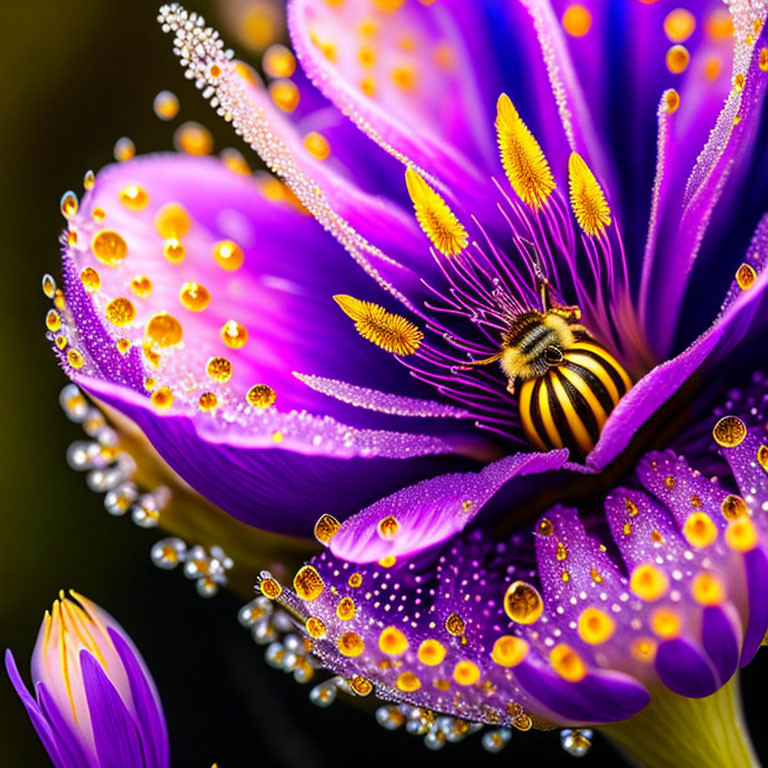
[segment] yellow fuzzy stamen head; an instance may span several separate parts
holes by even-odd
[[[417,220],[421,228],[435,247],[446,256],[453,256],[459,253],[467,246],[468,240],[467,231],[440,195],[413,169],[407,168],[405,174],[407,189],[413,203]]]
[[[417,350],[423,338],[423,333],[412,323],[401,316],[389,312],[377,304],[359,300],[347,295],[337,295],[333,298],[341,308],[355,323],[355,328],[361,336],[388,352],[403,356],[411,355]]]
[[[602,189],[594,175],[581,156],[572,151],[569,160],[569,183],[571,207],[579,225],[584,232],[589,235],[597,235],[611,224],[611,211]]]
[[[539,144],[523,121],[509,98],[506,94],[502,94],[497,101],[497,116],[495,124],[502,164],[511,185],[522,201],[534,209],[540,208],[554,189],[555,183],[549,164]]]

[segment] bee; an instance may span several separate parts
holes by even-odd
[[[576,456],[584,457],[595,447],[606,419],[632,385],[632,381],[620,363],[602,346],[594,340],[588,330],[580,323],[581,313],[578,307],[553,306],[550,299],[548,282],[542,277],[539,282],[542,310],[527,310],[514,315],[502,335],[500,350],[489,358],[471,363],[468,367],[485,365],[498,361],[508,382],[507,391],[517,396],[522,427],[527,438],[533,446],[542,451],[566,447]]]

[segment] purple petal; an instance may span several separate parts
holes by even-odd
[[[167,729],[160,700],[151,677],[142,659],[136,655],[135,649],[124,638],[121,634],[109,627],[108,632],[124,666],[127,675],[139,730],[139,734],[146,759],[147,768],[166,768],[169,764],[169,749]]]
[[[662,642],[657,649],[655,665],[656,671],[664,684],[677,694],[692,698],[701,698],[713,693],[719,688],[719,683],[711,663],[694,644],[684,639],[678,638]]]
[[[478,473],[465,473],[440,476],[399,491],[363,510],[343,523],[341,528],[331,541],[331,549],[336,556],[353,562],[368,563],[392,556],[399,557],[417,552],[443,541],[461,531],[499,490],[514,479],[561,469],[567,459],[567,449],[543,454],[516,454],[493,463]],[[380,522],[391,517],[395,519],[396,533],[390,537],[380,530]],[[522,493],[524,486],[520,485],[506,489],[511,493]]]
[[[749,617],[746,633],[743,644],[740,665],[745,666],[752,660],[759,649],[768,631],[768,591],[765,586],[768,582],[768,553],[761,547],[745,554],[745,561],[747,588],[747,593],[749,601]]]
[[[148,764],[146,760],[136,723],[116,689],[94,657],[86,650],[80,652],[80,661],[97,754],[100,766],[107,768],[145,768]]]
[[[83,742],[81,732],[74,732],[68,720],[61,712],[53,697],[44,683],[37,683],[37,694],[41,707],[57,738],[58,746],[67,766],[72,766],[77,768],[81,766],[90,765],[96,766],[96,757],[92,744]]]
[[[732,616],[721,606],[710,606],[704,609],[702,620],[702,645],[709,658],[716,669],[720,685],[725,685],[735,672],[738,666],[740,650],[741,628],[737,614]]]
[[[50,722],[46,719],[40,706],[30,694],[19,673],[12,652],[6,648],[5,657],[6,671],[17,694],[20,698],[43,745],[56,768],[80,768],[89,764],[84,760],[79,763],[66,761],[60,750],[60,744],[51,726]]]
[[[629,675],[613,672],[592,672],[576,683],[568,682],[541,664],[535,664],[527,660],[515,669],[515,677],[523,688],[557,716],[558,721],[573,721],[581,723],[612,722],[630,717],[645,707],[650,701],[650,695],[645,687]]]
[[[721,313],[711,327],[675,358],[659,365],[643,377],[620,401],[607,420],[597,444],[586,460],[587,466],[596,469],[602,469],[612,462],[627,446],[636,432],[662,405],[668,401],[705,362],[713,361],[730,349],[737,338],[746,331],[749,322],[760,307],[768,281],[768,217],[759,225],[747,258],[758,275],[755,282],[746,290],[730,288]]]
[[[325,512],[342,518],[403,486],[445,467],[446,457],[438,464],[427,457],[451,452],[462,444],[431,436],[375,430],[357,430],[329,419],[302,414],[285,414],[272,410],[258,414],[260,429],[212,420],[208,427],[187,416],[158,414],[143,397],[92,379],[78,382],[100,401],[114,408],[137,424],[167,463],[200,494],[240,520],[263,529],[309,536],[316,519]]]

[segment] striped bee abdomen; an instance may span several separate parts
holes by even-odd
[[[633,386],[630,378],[615,358],[597,343],[585,340],[575,343],[563,351],[562,363],[550,368],[544,375],[523,381],[518,391],[521,422],[526,435],[531,444],[541,450],[566,447],[576,456],[586,456],[596,444],[605,421],[620,399]]]

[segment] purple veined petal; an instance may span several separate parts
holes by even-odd
[[[50,723],[46,718],[40,706],[30,694],[19,673],[11,650],[6,648],[5,657],[5,667],[11,683],[22,702],[43,745],[56,768],[80,768],[88,765],[84,758],[80,764],[65,759],[61,752],[61,745]]]
[[[93,731],[95,745],[100,766],[112,768],[146,768],[148,764],[142,746],[136,722],[129,712],[115,687],[94,657],[84,649],[80,654],[80,660],[84,684]]]
[[[329,544],[334,555],[353,562],[366,563],[376,562],[386,557],[399,557],[415,553],[445,540],[463,530],[501,488],[507,486],[504,492],[525,494],[524,478],[562,469],[569,453],[563,449],[546,453],[518,454],[498,460],[477,473],[449,474],[423,481],[414,486],[402,489],[368,507],[344,522]],[[516,479],[520,486],[513,486]]]
[[[629,443],[633,435],[656,411],[676,393],[689,377],[704,364],[716,361],[730,349],[738,338],[746,332],[750,322],[761,305],[768,282],[768,218],[764,218],[758,227],[745,261],[754,274],[745,290],[735,280],[730,287],[722,310],[711,327],[675,358],[659,365],[643,377],[620,401],[607,420],[597,444],[585,461],[588,467],[598,470],[610,464]]]
[[[655,668],[662,682],[675,693],[692,698],[701,698],[712,694],[718,689],[719,683],[712,664],[697,646],[688,640],[679,637],[661,642],[656,653]]]
[[[689,175],[684,189],[680,188],[680,180],[688,174],[687,168],[676,168],[677,186],[665,213],[657,248],[652,256],[654,266],[644,265],[644,288],[645,304],[641,311],[658,354],[664,356],[671,345],[690,274],[715,208],[722,195],[727,180],[754,142],[762,110],[766,80],[759,66],[759,57],[766,40],[764,11],[757,20],[764,25],[759,35],[754,33],[755,11],[746,3],[733,3],[731,7],[734,29],[733,82],[714,126]]]
[[[623,720],[637,713],[650,702],[650,694],[644,686],[634,678],[623,673],[598,671],[590,672],[579,682],[568,682],[542,664],[527,660],[514,669],[516,680],[525,690],[556,716],[557,721],[570,721],[578,723],[596,723]]]
[[[133,645],[127,641],[123,635],[110,628],[109,634],[125,668],[127,674],[137,722],[139,726],[139,733],[147,768],[166,768],[169,764],[169,746],[167,729],[159,696],[146,666]]]
[[[410,3],[386,12],[363,2],[351,2],[334,6],[312,0],[295,0],[288,7],[289,28],[301,65],[318,88],[373,141],[405,163],[435,174],[450,186],[461,187],[464,194],[476,198],[489,179],[474,163],[488,168],[496,157],[491,112],[497,92],[487,99],[484,78],[475,74],[482,65],[469,52],[489,48],[478,5],[469,10],[465,3],[448,1],[429,8]],[[357,59],[359,47],[371,52],[371,63]],[[328,56],[331,45],[334,53]]]
[[[340,380],[294,372],[294,376],[311,388],[316,391],[359,408],[363,408],[385,414],[407,417],[462,419],[472,418],[472,414],[466,410],[446,403],[397,395],[359,386]]]
[[[445,455],[470,446],[466,439],[450,441],[440,437],[376,430],[360,430],[348,427],[328,417],[316,417],[308,414],[267,411],[259,414],[259,427],[252,423],[246,428],[216,421],[204,426],[190,416],[157,413],[145,397],[98,380],[77,380],[85,390],[135,423],[144,433],[161,456],[184,480],[210,501],[241,521],[267,530],[309,536],[317,517],[326,513],[342,517],[411,482],[415,482],[451,462]],[[429,459],[441,455],[440,463]]]

